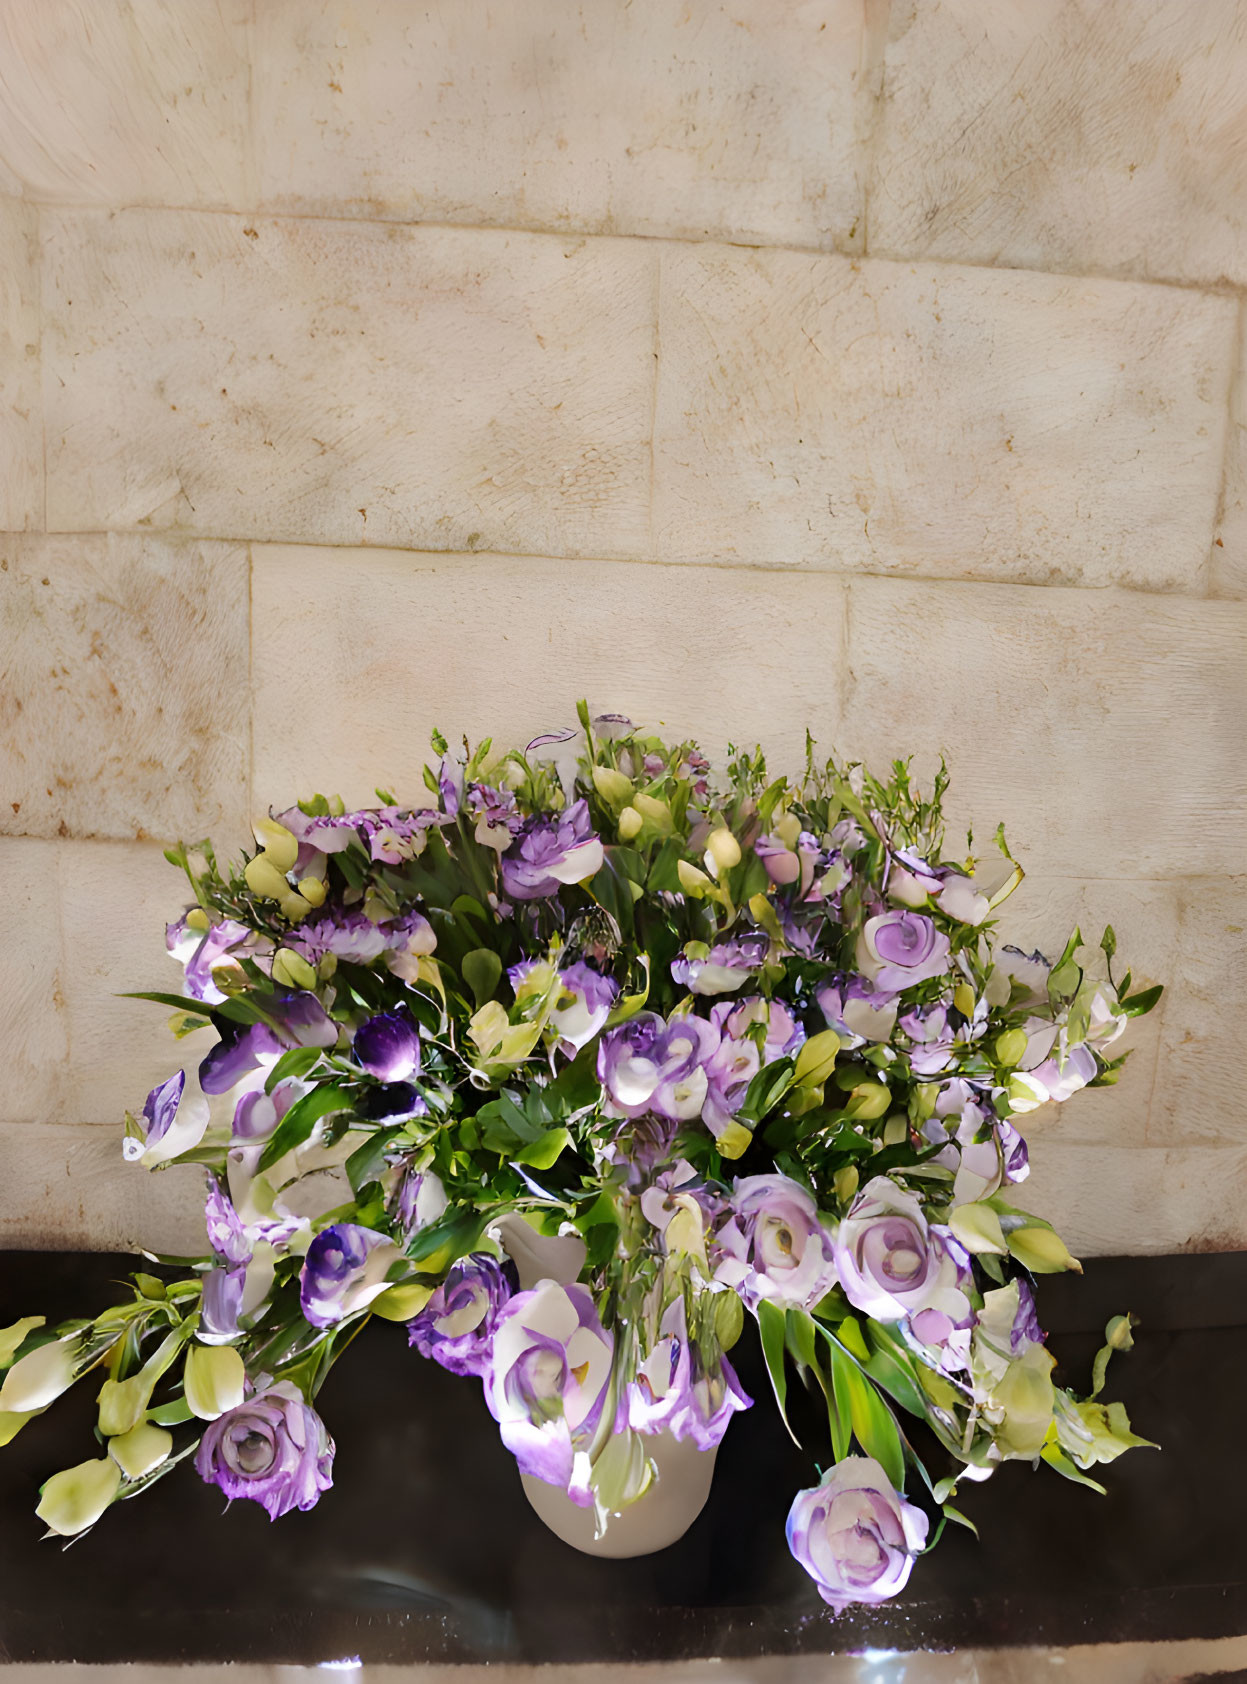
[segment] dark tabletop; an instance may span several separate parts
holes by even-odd
[[[1086,1275],[1044,1279],[1038,1301],[1062,1381],[1084,1391],[1106,1320],[1126,1308],[1141,1317],[1134,1352],[1113,1358],[1105,1395],[1125,1402],[1135,1430],[1164,1448],[1133,1451],[1101,1473],[1107,1498],[1066,1482],[1049,1469],[1010,1463],[983,1486],[962,1485],[957,1504],[978,1524],[982,1542],[953,1526],[890,1606],[832,1616],[786,1550],[783,1521],[795,1490],[815,1482],[812,1461],[826,1462],[825,1419],[798,1397],[794,1420],[810,1454],[797,1452],[778,1423],[751,1333],[733,1355],[755,1408],[735,1418],[720,1453],[710,1501],[684,1540],[658,1555],[627,1561],[592,1560],[559,1543],[532,1514],[475,1381],[455,1378],[407,1349],[402,1327],[371,1323],[326,1384],[318,1404],[337,1442],[334,1486],[314,1510],[272,1523],[255,1503],[230,1508],[184,1464],[67,1549],[47,1540],[33,1510],[42,1478],[96,1454],[92,1380],[29,1425],[0,1457],[0,1661],[311,1663],[359,1656],[364,1662],[650,1660],[826,1652],[867,1647],[902,1649],[1210,1638],[1247,1634],[1247,1252],[1088,1261]],[[0,1252],[0,1327],[28,1312],[56,1319],[101,1309],[134,1259],[94,1254]]]

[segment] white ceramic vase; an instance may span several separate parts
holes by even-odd
[[[658,1475],[646,1494],[610,1520],[602,1537],[595,1537],[595,1511],[575,1505],[561,1488],[521,1473],[520,1479],[528,1502],[544,1524],[564,1542],[586,1554],[607,1558],[633,1557],[656,1552],[678,1541],[697,1518],[709,1495],[717,1450],[701,1451],[692,1442],[677,1440],[665,1431],[652,1437],[647,1446]],[[550,1238],[536,1234],[519,1216],[508,1215],[496,1225],[501,1242],[516,1265],[521,1290],[531,1289],[542,1278],[569,1285],[578,1278],[585,1256],[584,1244],[575,1234]]]

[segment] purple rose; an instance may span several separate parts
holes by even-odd
[[[444,826],[447,817],[432,808],[419,808],[409,811],[388,806],[368,815],[364,828],[370,855],[373,861],[396,865],[419,856],[425,849],[429,828]]]
[[[394,1208],[395,1219],[407,1237],[439,1220],[447,1208],[448,1201],[444,1186],[439,1176],[431,1170],[415,1171],[408,1162],[402,1167]]]
[[[797,1051],[806,1038],[805,1030],[793,1016],[788,1006],[776,999],[768,1000],[754,994],[735,1003],[720,1003],[711,1009],[711,1020],[734,1039],[740,1039],[761,1025],[763,1029],[761,1061],[764,1065]]]
[[[423,1310],[408,1325],[409,1344],[454,1374],[483,1376],[488,1366],[494,1333],[501,1313],[517,1289],[517,1274],[511,1261],[500,1262],[488,1253],[477,1253],[456,1261]]]
[[[682,1296],[673,1301],[664,1314],[657,1342],[623,1392],[616,1424],[647,1435],[665,1430],[678,1440],[691,1440],[699,1450],[712,1450],[721,1442],[733,1413],[753,1405],[725,1356],[720,1355],[717,1365],[708,1370],[700,1349],[689,1342],[684,1301]]]
[[[218,1485],[228,1499],[247,1498],[261,1503],[273,1521],[293,1509],[307,1510],[314,1506],[321,1492],[331,1487],[334,1447],[319,1416],[293,1384],[280,1382],[208,1423],[194,1461],[202,1480]]]
[[[339,1223],[322,1230],[313,1240],[307,1252],[300,1277],[300,1299],[304,1317],[312,1326],[327,1327],[366,1305],[387,1288],[387,1268],[401,1256],[398,1247],[385,1235],[355,1224]]]
[[[516,1293],[503,1309],[494,1331],[491,1357],[484,1376],[486,1404],[499,1425],[503,1441],[525,1474],[565,1488],[572,1501],[585,1508],[591,1503],[588,1450],[598,1426],[609,1387],[613,1356],[613,1337],[602,1327],[591,1292],[581,1284],[566,1286],[545,1279],[533,1290]]]
[[[326,854],[343,851],[359,839],[370,815],[366,812],[317,815],[308,815],[296,806],[278,815],[275,821],[291,833],[300,844],[315,852]]]
[[[913,1044],[910,1051],[910,1066],[914,1075],[925,1081],[945,1070],[952,1061],[955,1036],[949,1023],[947,1003],[937,1000],[927,1005],[914,1008],[899,1019],[899,1026]]]
[[[519,811],[514,793],[506,789],[500,789],[474,782],[467,790],[467,807],[475,822],[474,835],[479,845],[492,848],[500,854],[505,853],[523,826],[523,818]]]
[[[752,1311],[763,1298],[779,1305],[812,1309],[838,1281],[831,1233],[822,1225],[814,1198],[798,1183],[782,1174],[750,1176],[736,1180],[732,1198],[732,1216],[715,1237],[720,1255],[715,1268],[715,1279],[736,1290]]]
[[[265,1009],[279,1026],[277,1034],[266,1023],[229,1024],[218,1044],[211,1049],[199,1067],[199,1080],[204,1093],[216,1095],[227,1091],[260,1067],[274,1063],[285,1050],[298,1046],[332,1047],[336,1044],[338,1031],[314,992],[305,989],[286,993],[279,992],[265,997]]]
[[[212,969],[226,960],[229,954],[240,945],[253,946],[255,934],[240,922],[226,919],[214,924],[207,931],[195,929],[183,919],[166,927],[166,945],[171,954],[183,963],[186,993],[191,997],[209,1004],[221,1003],[227,997],[212,981]]]
[[[366,1072],[384,1083],[402,1082],[419,1073],[421,1062],[420,1040],[417,1027],[408,1008],[402,1004],[394,1010],[378,1013],[361,1026],[355,1034],[352,1051],[356,1060]]]
[[[841,1288],[854,1306],[880,1322],[895,1322],[927,1310],[939,1312],[950,1328],[966,1325],[972,1314],[965,1289],[971,1280],[968,1256],[947,1230],[929,1225],[919,1199],[885,1176],[876,1176],[861,1189],[838,1229],[834,1247]]]
[[[673,981],[696,995],[715,995],[733,992],[755,975],[765,962],[769,951],[769,938],[761,931],[716,944],[703,957],[689,956],[687,949],[670,964]]]
[[[607,1110],[611,1115],[638,1118],[650,1111],[673,1122],[699,1116],[708,1091],[708,1078],[704,1065],[717,1049],[720,1035],[710,1022],[690,1016],[677,1016],[668,1025],[655,1013],[642,1012],[603,1036],[598,1046],[597,1073],[607,1092]]]
[[[721,1035],[718,1046],[705,1062],[707,1089],[701,1112],[703,1120],[715,1138],[720,1138],[745,1100],[749,1085],[762,1065],[757,1044],[743,1033],[738,1038],[727,1029],[731,1011],[730,1003],[712,1008],[711,1021]],[[738,1023],[743,1032],[749,1025]]]
[[[881,913],[868,919],[859,934],[857,944],[857,962],[860,970],[879,990],[896,992],[945,972],[949,954],[949,939],[923,914],[906,910]]]
[[[881,1043],[889,1040],[895,1027],[898,1005],[897,996],[856,975],[838,975],[818,988],[815,996],[829,1027],[839,1035],[846,1049],[852,1050],[868,1042]]]
[[[592,828],[586,800],[582,798],[554,817],[534,816],[527,819],[514,843],[500,861],[502,891],[514,901],[552,897],[564,884],[578,884],[596,875],[605,860],[602,843]]]
[[[881,1466],[871,1458],[850,1455],[826,1472],[820,1486],[798,1492],[789,1513],[785,1531],[791,1553],[814,1581],[823,1600],[839,1613],[852,1604],[876,1605],[896,1595],[907,1583],[915,1557],[925,1544],[928,1530],[927,1516],[894,1490]]]
[[[559,987],[547,1022],[565,1051],[574,1052],[588,1044],[603,1028],[619,994],[618,984],[581,960],[557,971]],[[524,982],[535,972],[534,986],[540,994],[547,984],[540,978],[549,976],[548,960],[528,959],[510,967],[507,974],[518,999],[523,998]]]

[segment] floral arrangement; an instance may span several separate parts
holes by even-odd
[[[33,1315],[0,1332],[0,1444],[86,1373],[100,1370],[98,1456],[48,1479],[37,1511],[53,1533],[74,1538],[186,1457],[230,1498],[252,1498],[273,1517],[312,1506],[331,1485],[334,1445],[314,1405],[326,1375],[371,1315],[402,1323],[415,1353],[483,1383],[485,1400],[521,1470],[594,1511],[599,1532],[655,1481],[658,1434],[712,1449],[749,1403],[727,1354],[752,1315],[781,1415],[793,1371],[827,1401],[827,1466],[793,1501],[786,1531],[792,1553],[833,1609],[890,1598],[950,1518],[958,1484],[1022,1459],[1094,1486],[1086,1471],[1139,1443],[1120,1405],[1099,1402],[1109,1352],[1130,1346],[1130,1317],[1111,1322],[1087,1398],[1057,1387],[1035,1304],[1034,1276],[1079,1266],[1050,1225],[1011,1202],[1029,1167],[1020,1118],[1120,1075],[1111,1043],[1161,992],[1112,981],[1113,931],[1104,932],[1100,974],[1085,966],[1077,930],[1055,962],[993,943],[995,910],[1023,877],[1002,838],[995,884],[977,861],[943,857],[942,773],[924,798],[899,761],[886,781],[812,755],[799,779],[770,778],[761,754],[734,752],[720,777],[691,742],[670,746],[616,716],[592,720],[581,706],[582,727],[494,756],[489,741],[424,771],[425,801],[351,812],[321,795],[256,824],[257,852],[224,871],[208,843],[168,852],[190,881],[195,903],[167,932],[184,989],[152,995],[199,1053],[126,1121],[125,1156],[150,1169],[203,1165],[210,1255],[133,1276],[132,1297],[95,1317],[50,1327]],[[579,1280],[521,1287],[505,1245],[505,1220],[579,1242]]]

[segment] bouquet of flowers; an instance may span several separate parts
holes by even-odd
[[[790,1549],[832,1608],[891,1597],[955,1509],[956,1486],[1017,1458],[1094,1486],[1086,1470],[1138,1444],[1121,1405],[1099,1402],[1109,1352],[1130,1345],[1129,1316],[1110,1323],[1087,1398],[1057,1387],[1035,1305],[1034,1276],[1079,1266],[1050,1225],[1012,1203],[1028,1164],[1019,1118],[1119,1076],[1111,1043],[1161,992],[1113,979],[1114,933],[1105,931],[1098,973],[1084,966],[1077,930],[1055,961],[993,943],[994,911],[1023,877],[1003,842],[996,870],[943,856],[940,775],[924,797],[899,761],[887,780],[808,755],[800,778],[770,777],[761,754],[732,751],[720,776],[691,742],[670,746],[615,715],[591,720],[582,704],[581,727],[496,755],[487,741],[454,757],[438,735],[421,805],[378,791],[378,807],[354,812],[320,795],[256,824],[257,852],[226,871],[208,843],[168,851],[188,877],[195,903],[167,932],[184,988],[151,995],[198,1054],[126,1121],[125,1156],[150,1169],[203,1165],[209,1255],[133,1276],[132,1297],[93,1318],[49,1327],[36,1314],[0,1331],[0,1444],[87,1373],[100,1370],[98,1456],[48,1479],[37,1512],[54,1533],[72,1538],[186,1458],[229,1497],[258,1500],[272,1518],[313,1505],[331,1483],[334,1444],[314,1405],[328,1371],[370,1316],[401,1323],[415,1352],[483,1383],[485,1400],[520,1468],[594,1513],[599,1532],[654,1483],[656,1434],[713,1449],[747,1398],[727,1354],[752,1315],[781,1415],[793,1371],[826,1399],[827,1469],[792,1500]],[[504,1243],[506,1222],[579,1242],[580,1278],[521,1287]]]

